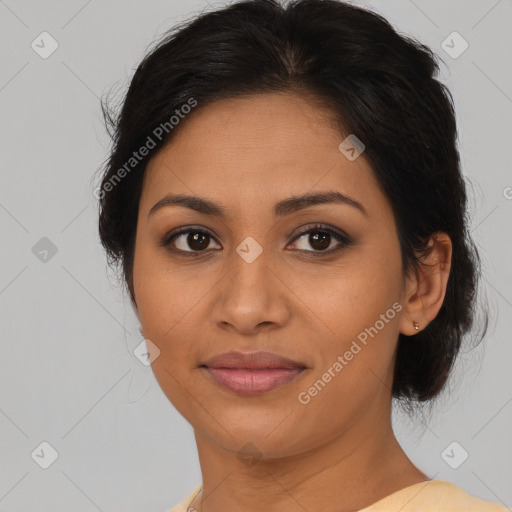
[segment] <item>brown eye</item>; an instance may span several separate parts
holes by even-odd
[[[190,253],[199,252],[205,252],[210,247],[210,243],[214,240],[210,234],[201,230],[187,228],[189,229],[183,229],[164,238],[162,242],[162,246],[171,246],[171,250],[178,252],[186,252]]]
[[[322,225],[312,227],[301,233],[295,238],[293,243],[301,242],[304,246],[298,248],[299,251],[309,253],[314,256],[328,255],[352,244],[352,239],[347,235]],[[162,239],[161,246],[166,247],[172,252],[187,255],[198,255],[201,253],[208,253],[213,249],[217,250],[222,248],[218,245],[211,248],[211,243],[216,242],[214,237],[204,230],[185,227],[169,234]],[[312,249],[308,249],[308,244]]]
[[[331,239],[331,235],[327,233],[317,232],[309,235],[309,242],[314,249],[319,250],[323,250],[328,248],[330,244]]]
[[[318,255],[330,254],[344,247],[348,246],[352,243],[349,237],[332,229],[319,225],[321,226],[315,226],[301,233],[295,238],[294,243],[297,244],[297,241],[302,242],[302,247],[298,246],[298,250],[311,253],[315,256]],[[308,249],[309,245],[313,250]]]

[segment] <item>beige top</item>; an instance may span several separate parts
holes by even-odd
[[[508,508],[493,502],[485,501],[471,495],[453,483],[441,480],[428,480],[428,481],[415,484],[395,492],[363,509],[357,512],[481,512],[510,512]],[[185,512],[193,500],[201,490],[203,484],[199,484],[191,494],[175,507],[165,512]],[[188,512],[194,512],[193,508]]]

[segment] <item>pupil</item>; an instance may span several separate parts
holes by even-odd
[[[319,232],[310,235],[310,238],[312,238],[314,243],[310,242],[312,247],[315,248],[320,249],[324,249],[328,247],[330,242],[329,237],[330,239],[330,235],[327,233],[319,234]],[[320,244],[319,242],[320,247],[315,247],[315,243],[318,243],[319,238],[320,240]]]
[[[195,234],[190,233],[187,239],[187,242],[192,249],[197,250],[205,249],[209,246],[208,245],[207,241],[205,244],[206,239],[209,238],[205,235],[198,233],[193,233]],[[197,242],[202,239],[202,243],[199,243],[199,246],[194,246],[194,243],[198,243]]]

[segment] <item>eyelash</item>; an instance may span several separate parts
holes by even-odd
[[[291,241],[294,242],[307,234],[320,232],[327,233],[336,239],[340,244],[337,248],[321,251],[297,250],[300,252],[304,252],[314,257],[331,255],[353,244],[353,240],[349,236],[344,233],[325,226],[321,224],[316,224],[301,232]],[[166,248],[173,253],[178,253],[186,256],[197,257],[211,251],[185,251],[178,249],[172,249],[170,246],[172,241],[179,236],[186,233],[194,233],[208,236],[216,241],[214,237],[209,232],[199,228],[189,227],[183,227],[165,235],[162,239],[160,245]]]

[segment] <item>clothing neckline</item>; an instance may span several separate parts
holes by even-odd
[[[410,494],[418,488],[419,489],[411,498],[411,499],[418,494],[427,486],[431,484],[437,485],[441,484],[443,485],[456,486],[451,482],[442,480],[432,479],[428,479],[423,481],[412,484],[396,491],[357,511],[358,512],[372,512],[375,508],[379,507],[379,508],[387,502],[393,500],[401,494]]]
[[[396,491],[355,512],[372,512],[375,507],[380,507],[388,501],[392,500],[402,493],[409,493],[419,488],[420,489],[413,497],[420,492],[425,487],[430,484],[438,485],[441,484],[451,486],[456,486],[452,482],[434,479],[429,479],[412,484]],[[187,509],[202,490],[203,485],[201,482],[186,504]]]

